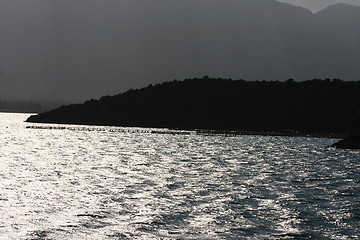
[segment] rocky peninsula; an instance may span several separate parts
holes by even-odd
[[[183,81],[174,81],[148,86],[144,88],[135,90],[131,89],[126,92],[113,96],[105,96],[97,100],[92,99],[81,104],[68,105],[30,117],[26,122],[46,123],[123,126],[128,127],[147,127],[181,129],[196,129],[222,131],[238,131],[258,133],[264,132],[279,133],[290,135],[318,134],[325,136],[343,136],[360,132],[359,122],[360,118],[360,81],[354,82],[343,81],[336,79],[316,79],[300,82],[290,79],[284,82],[276,81],[252,81],[212,78],[205,76],[201,78],[187,79]]]

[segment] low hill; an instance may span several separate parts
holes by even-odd
[[[65,106],[54,110],[30,117],[27,122],[125,126],[150,127],[160,127],[182,129],[205,129],[251,131],[283,131],[317,133],[338,133],[347,134],[359,131],[360,109],[360,82],[344,82],[340,80],[315,80],[300,82],[289,80],[285,82],[273,81],[252,81],[210,78],[206,76],[202,78],[189,79],[182,81],[173,81],[146,87],[138,90],[130,90],[119,95],[102,97],[98,100],[91,100],[81,104]]]

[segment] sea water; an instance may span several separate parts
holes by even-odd
[[[87,126],[32,124],[23,122],[30,114],[0,113],[0,239],[359,239],[360,232],[360,152],[353,150],[340,150],[329,147],[336,139],[296,137],[198,135],[194,132],[173,132],[164,130]]]

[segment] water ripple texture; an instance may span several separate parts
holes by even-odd
[[[1,113],[0,118],[0,239],[299,239],[357,239],[360,235],[360,176],[359,151],[339,150],[327,147],[337,140],[316,138],[263,136],[208,136],[192,134],[164,134],[136,129],[127,131],[112,127],[73,126],[29,128],[25,126],[48,126],[24,123],[28,115]]]

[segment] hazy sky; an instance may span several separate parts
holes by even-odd
[[[52,99],[78,101],[119,93],[132,88],[140,88],[152,83],[204,76],[241,78],[252,80],[260,79],[281,80],[294,77],[299,80],[317,77],[336,77],[354,81],[359,75],[358,65],[360,58],[360,33],[357,8],[353,12],[345,8],[342,14],[316,16],[306,9],[280,3],[272,0],[79,0],[0,0],[0,99],[9,98],[34,99]],[[331,0],[287,0],[287,2],[302,3],[312,9],[335,2]],[[355,0],[348,0],[349,3],[359,3]]]

